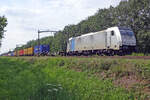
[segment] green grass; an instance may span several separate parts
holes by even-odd
[[[141,63],[138,63],[138,61],[118,60],[104,59],[106,60],[91,58],[93,59],[79,58],[60,58],[38,59],[27,59],[5,58],[0,58],[0,100],[136,100],[136,98],[142,99],[141,95],[137,95],[133,92],[127,91],[126,89],[119,87],[114,86],[111,79],[106,79],[104,80],[96,76],[95,73],[100,73],[104,71],[112,70],[111,72],[109,71],[108,74],[113,73],[122,72],[126,71],[127,72],[131,70],[130,68],[126,69],[127,68],[122,68],[126,66],[125,62],[130,62],[132,67],[133,68],[137,68],[135,72],[139,72],[144,78],[148,78],[150,70],[149,66],[150,64],[147,60],[147,62],[141,61]],[[123,67],[119,68],[116,67],[121,65],[123,65]]]
[[[133,53],[130,55],[126,55],[129,56],[150,56],[150,54],[148,53],[143,54],[145,53]]]

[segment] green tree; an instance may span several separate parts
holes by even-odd
[[[2,39],[4,35],[5,30],[4,29],[7,25],[7,18],[6,20],[5,16],[1,16],[3,17],[0,17],[0,40]],[[1,41],[0,41],[0,45],[1,45]]]

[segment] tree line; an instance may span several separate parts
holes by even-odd
[[[117,26],[127,26],[132,28],[136,36],[137,40],[137,42],[138,52],[149,53],[150,53],[150,0],[129,0],[125,1],[121,1],[119,5],[115,7],[110,6],[110,7],[106,9],[99,9],[94,15],[87,18],[88,19],[83,20],[76,25],[68,25],[64,27],[64,29],[58,32],[57,33],[54,37],[46,37],[41,39],[41,44],[49,44],[51,49],[50,51],[53,52],[65,51],[66,50],[67,42],[70,37],[73,37],[92,32],[100,31],[110,27]],[[18,49],[25,48],[37,45],[37,40],[33,40],[28,42],[27,43],[27,44],[19,48],[15,48]]]

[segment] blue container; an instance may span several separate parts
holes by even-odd
[[[34,47],[34,53],[35,55],[38,55],[39,52],[40,55],[48,55],[48,53],[50,52],[50,48],[49,45],[40,45],[40,46],[36,46]],[[38,49],[39,48],[39,49]],[[39,51],[38,51],[39,50]]]
[[[14,52],[12,52],[11,51],[10,56],[14,56]]]

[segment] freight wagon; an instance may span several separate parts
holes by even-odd
[[[32,47],[28,48],[27,49],[27,55],[29,56],[33,56],[34,54],[34,48]]]
[[[12,51],[10,56],[14,56],[14,51],[13,53]]]
[[[14,51],[14,56],[17,56],[17,51]]]
[[[88,55],[93,54],[104,55],[112,55],[116,54],[121,55],[133,52],[135,50],[136,44],[136,39],[134,34],[132,30],[133,29],[122,27],[124,28],[118,27],[111,27],[113,28],[109,28],[103,31],[96,32],[90,33],[76,37],[74,37],[70,38],[68,43],[67,46],[67,54],[70,55]]]
[[[20,50],[16,51],[16,56],[19,56],[19,51]]]
[[[50,49],[49,45],[41,45],[39,46],[35,46],[34,49],[34,55],[39,55],[37,54],[42,55],[48,55],[50,51]]]
[[[24,54],[24,50],[19,50],[19,56],[23,56]]]
[[[42,55],[48,55],[50,51],[50,49],[49,45],[40,45],[40,46],[30,47],[25,49],[17,50],[12,53],[14,54],[9,56],[31,56],[35,55],[35,56],[39,54]],[[39,47],[39,49],[37,48]]]
[[[24,56],[27,56],[28,54],[28,49],[27,48],[22,50],[24,50]]]

